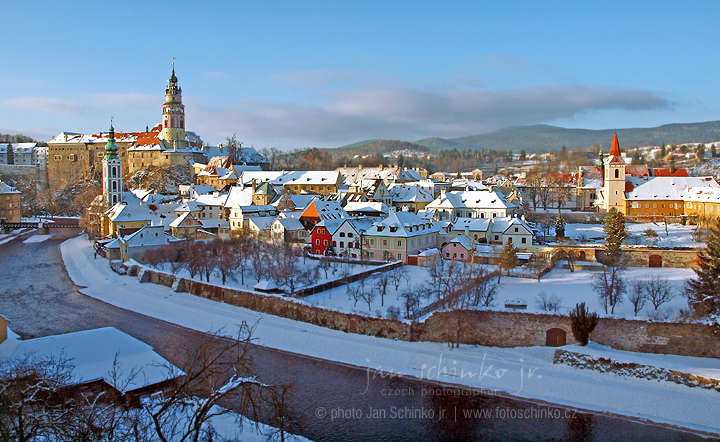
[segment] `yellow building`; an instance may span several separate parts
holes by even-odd
[[[718,183],[711,177],[632,177],[627,179],[628,185],[628,190],[625,194],[625,212],[627,216],[650,219],[671,216],[716,214],[713,204],[718,192]]]

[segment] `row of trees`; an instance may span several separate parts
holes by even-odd
[[[240,236],[227,240],[217,239],[209,242],[197,241],[184,241],[167,245],[161,248],[147,250],[143,255],[143,260],[157,268],[164,268],[169,265],[172,272],[176,273],[184,269],[189,273],[191,278],[198,276],[209,282],[212,275],[219,275],[224,285],[228,280],[244,284],[246,276],[251,276],[257,281],[267,279],[272,281],[292,295],[302,288],[317,280],[321,271],[327,272],[333,265],[325,261],[319,261],[317,265],[305,265],[304,260],[299,258],[302,254],[301,250],[286,243],[275,244],[258,241],[246,236]]]

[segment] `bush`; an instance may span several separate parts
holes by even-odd
[[[574,337],[580,344],[584,346],[588,344],[590,334],[598,324],[598,315],[595,313],[588,310],[584,303],[576,304],[574,309],[570,312],[569,316],[571,320],[571,326]]]
[[[386,317],[389,319],[394,320],[400,320],[401,318],[401,311],[399,307],[395,306],[389,306],[387,309],[386,313]]]

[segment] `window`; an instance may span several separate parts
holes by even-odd
[[[318,239],[316,239],[316,245],[320,245],[320,240]]]
[[[340,232],[340,237],[345,237],[345,232]]]
[[[397,257],[398,260],[402,260],[402,255],[403,254],[399,253],[398,252]]]
[[[453,253],[453,258],[457,258],[457,253]]]
[[[446,256],[448,259],[450,255],[449,252],[446,252]]]
[[[383,244],[381,245],[386,246],[387,246],[387,240],[385,239],[382,240]]]
[[[461,253],[460,256],[461,259],[464,259],[464,253]]]
[[[332,244],[333,247],[336,247],[336,241],[333,241]],[[341,244],[342,246],[342,243]]]
[[[397,245],[398,247],[402,246],[402,242],[401,240],[397,240]]]
[[[515,227],[514,230],[515,233],[518,233],[518,227]]]
[[[344,242],[342,241],[340,241],[340,247],[343,248],[344,246]]]
[[[328,240],[324,240],[324,245],[328,246],[326,245],[328,245]]]
[[[615,169],[615,178],[619,178],[619,170],[617,169]]]
[[[353,233],[352,232],[348,232],[347,236],[350,238],[354,237],[353,236]]]
[[[526,239],[524,236],[522,239],[521,237],[521,242],[522,244],[526,244]]]
[[[497,235],[495,235],[495,241],[498,241],[499,240],[499,236]]]

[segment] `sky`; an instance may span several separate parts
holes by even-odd
[[[474,135],[516,125],[547,124],[570,128],[613,129],[720,120],[720,40],[717,29],[720,18],[720,3],[713,1],[680,2],[676,1],[633,2],[473,1],[438,2],[414,1],[170,1],[0,1],[3,23],[0,29],[0,133],[24,134],[45,142],[61,132],[95,133],[107,130],[112,116],[116,131],[140,131],[161,121],[164,88],[174,63],[183,93],[187,129],[196,132],[206,143],[217,144],[234,134],[247,146],[285,150],[309,147],[336,147],[367,139],[399,139],[412,142],[427,137],[451,138]]]

